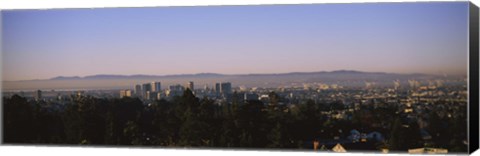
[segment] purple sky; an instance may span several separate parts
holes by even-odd
[[[58,76],[82,76],[98,74],[138,74],[161,75],[212,72],[225,74],[303,72],[311,71],[352,70],[401,73],[466,74],[467,69],[468,13],[468,2],[431,2],[429,3],[384,3],[350,4],[284,5],[240,6],[129,8],[91,9],[23,10],[2,11],[2,75],[4,80],[46,79]]]

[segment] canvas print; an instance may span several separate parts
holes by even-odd
[[[269,150],[315,152],[431,153],[467,153],[469,144],[467,127],[468,89],[468,2],[421,2],[415,3],[375,3],[218,6],[69,9],[25,10],[2,10],[2,108],[3,144],[24,145],[126,147],[200,149]]]

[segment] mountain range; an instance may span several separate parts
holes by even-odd
[[[400,74],[380,72],[366,72],[351,70],[338,70],[334,71],[330,71],[308,72],[295,72],[283,73],[249,74],[228,74],[208,73],[188,74],[166,75],[144,75],[140,74],[134,75],[122,75],[102,74],[86,76],[82,77],[78,76],[65,77],[67,76],[58,76],[47,80],[84,80],[107,79],[151,79],[174,78],[209,78],[242,77],[266,77],[275,76],[279,77],[286,76],[359,76],[363,77],[368,76],[376,76],[374,77],[383,76],[427,76],[427,74],[417,74],[419,73],[411,74]]]
[[[364,86],[366,82],[374,82],[378,85],[392,85],[394,81],[399,81],[403,84],[408,85],[408,80],[418,80],[423,82],[427,82],[431,80],[449,78],[457,79],[463,77],[448,76],[448,77],[436,75],[422,74],[415,73],[413,74],[404,74],[380,72],[366,72],[351,70],[338,70],[334,71],[302,72],[276,73],[235,74],[202,73],[194,74],[162,75],[121,75],[103,74],[86,76],[82,77],[78,76],[60,76],[49,79],[35,80],[11,81],[3,81],[3,90],[25,90],[48,89],[120,89],[131,88],[137,84],[141,84],[156,81],[161,82],[163,87],[168,87],[169,85],[182,84],[191,81],[195,82],[195,86],[208,86],[212,87],[215,83],[224,82],[231,82],[233,86],[256,87],[298,86],[307,83],[314,83],[337,84],[347,86]]]

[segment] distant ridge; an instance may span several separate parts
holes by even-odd
[[[67,76],[60,76],[52,78],[49,80],[64,80],[77,79],[81,79],[81,77],[77,76],[65,77]]]
[[[58,76],[47,80],[79,80],[86,79],[84,80],[106,79],[144,79],[167,78],[207,78],[230,77],[237,77],[260,76],[293,76],[297,75],[300,76],[309,75],[313,76],[318,75],[333,75],[331,76],[340,75],[390,75],[394,76],[396,75],[427,76],[427,74],[417,74],[419,73],[411,74],[400,74],[380,72],[366,72],[351,70],[337,70],[333,71],[329,71],[307,72],[300,72],[278,73],[269,73],[261,74],[263,73],[247,74],[235,74],[227,75],[229,74],[207,73],[187,74],[165,75],[145,75],[141,74],[131,75],[125,75],[103,74],[93,75],[81,77],[77,76],[65,77],[67,76]]]
[[[399,81],[405,85],[408,85],[408,80],[417,80],[426,83],[427,81],[434,80],[438,78],[463,79],[463,76],[452,76],[421,74],[416,73],[406,74],[379,72],[366,72],[351,70],[337,70],[333,71],[303,72],[273,73],[265,73],[233,74],[204,73],[188,74],[164,75],[147,75],[141,74],[131,75],[103,74],[91,75],[82,77],[78,76],[60,76],[49,79],[24,80],[14,81],[3,81],[5,89],[13,90],[60,89],[114,89],[131,88],[133,84],[137,84],[155,81],[160,81],[164,86],[180,84],[190,81],[194,81],[196,85],[204,86],[215,84],[221,82],[230,82],[235,85],[242,85],[246,87],[272,87],[296,85],[300,85],[304,83],[314,83],[337,84],[352,86],[364,86],[366,82],[375,82],[376,85],[390,85],[395,81]]]
[[[351,70],[336,70],[334,71],[328,71],[310,72],[292,72],[286,73],[268,74],[244,74],[247,75],[301,75],[318,74],[386,74],[388,73],[380,72],[366,72]]]
[[[90,80],[95,79],[140,79],[159,78],[168,78],[187,77],[214,77],[225,76],[225,75],[213,73],[199,73],[197,74],[188,74],[168,75],[145,75],[141,74],[131,75],[119,75],[103,74],[84,76],[85,77],[74,76],[70,77],[60,76],[49,79],[47,80],[77,80],[86,79]]]

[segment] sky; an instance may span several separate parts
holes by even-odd
[[[69,9],[31,10],[2,10],[2,77],[4,81],[40,79],[47,79],[58,76],[85,76],[99,74],[115,74],[130,75],[137,74],[160,75],[206,73],[236,74],[257,73],[273,73],[352,70],[371,72],[449,74],[467,74],[468,34],[468,2],[429,2],[427,3],[383,3],[283,5],[174,7]]]

